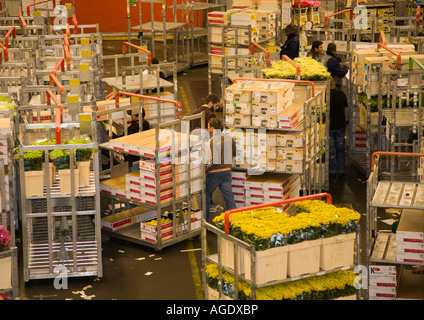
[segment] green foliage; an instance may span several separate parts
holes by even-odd
[[[76,149],[76,161],[81,162],[90,161],[94,153],[94,149],[92,148],[84,148],[82,149]],[[85,144],[90,143],[90,140],[86,139],[71,139],[66,141],[65,140],[65,144]]]

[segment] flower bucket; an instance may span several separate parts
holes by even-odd
[[[56,170],[56,169],[53,163],[50,162],[49,165],[49,172],[50,188],[53,186],[55,180]],[[45,174],[45,185],[47,185],[47,180],[46,182],[47,177]],[[44,162],[43,165],[43,171],[45,167],[45,166]]]
[[[11,256],[7,256],[9,257],[0,258],[0,290],[4,289],[8,289],[12,288],[12,261]]]
[[[288,276],[292,278],[298,276],[305,274],[311,273],[315,273],[320,271],[320,255],[322,239],[321,238],[316,240],[311,240],[289,245],[288,266],[287,272]]]
[[[321,254],[321,262],[320,262],[322,270],[331,270],[339,267],[350,266],[354,264],[354,250],[356,235],[355,231],[354,233],[343,234],[336,236],[322,239]]]
[[[43,170],[36,170],[32,171],[25,171],[25,193],[26,197],[37,196],[43,196],[44,191],[45,179],[45,171]]]
[[[60,169],[62,170],[58,170],[60,183],[61,195],[64,195],[71,194],[71,169]],[[75,194],[78,194],[79,188],[79,169],[74,169]]]
[[[89,186],[90,182],[90,161],[86,161],[82,162],[78,162],[79,176],[79,184],[83,186]]]

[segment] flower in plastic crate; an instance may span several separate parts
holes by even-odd
[[[0,252],[8,250],[9,248],[10,239],[11,239],[10,235],[7,229],[4,228],[4,226],[0,226]]]

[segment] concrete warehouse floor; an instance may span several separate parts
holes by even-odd
[[[150,248],[113,238],[103,234],[102,238],[103,256],[103,278],[88,277],[68,278],[68,289],[55,290],[52,279],[34,280],[24,283],[21,266],[19,276],[20,286],[19,291],[20,299],[39,300],[82,300],[81,289],[94,300],[197,300],[202,299],[201,266],[201,251],[192,249],[201,249],[200,236],[165,248],[161,251],[157,252]],[[347,176],[343,178],[331,178],[329,192],[333,197],[333,204],[343,203],[350,204],[360,213],[365,213],[366,207],[366,179],[347,156]],[[183,105],[185,114],[189,114],[201,104],[203,99],[208,93],[208,67],[206,65],[181,72],[178,76],[179,100]],[[105,54],[111,54],[119,52],[121,45],[105,41]],[[214,195],[214,203],[225,206],[221,195],[218,190]],[[208,246],[211,253],[216,253],[216,245],[212,236],[208,241]],[[213,91],[220,95],[220,83],[218,77],[213,82]],[[364,214],[361,223],[361,235],[365,230]],[[218,210],[212,217],[223,212]],[[145,260],[136,260],[143,256]],[[20,263],[23,258],[20,253]]]

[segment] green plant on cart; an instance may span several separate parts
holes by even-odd
[[[92,159],[94,153],[94,149],[92,148],[79,148],[81,149],[76,149],[76,161],[80,162],[84,162],[89,161]],[[88,139],[70,139],[66,141],[65,140],[65,144],[87,144],[92,142]]]
[[[70,164],[71,154],[70,149],[59,149],[57,150],[53,150],[50,154],[50,158],[51,160],[58,170],[66,169],[70,169],[71,165]],[[76,165],[77,161],[75,161],[76,154],[76,150],[73,150],[74,162],[74,168],[76,168]]]
[[[24,151],[23,155],[24,165],[24,171],[41,171],[44,157],[44,152],[41,150],[33,150],[31,151]],[[15,158],[18,161],[20,157],[19,152],[19,147],[18,147],[13,150],[16,152]]]

